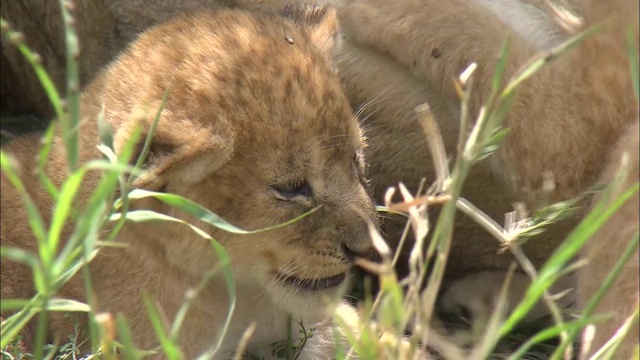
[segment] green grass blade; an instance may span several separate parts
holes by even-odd
[[[155,117],[151,125],[148,133],[146,137],[140,155],[136,161],[135,168],[141,168],[148,153],[151,145],[151,142],[153,138],[162,113],[166,104],[168,97],[169,93],[169,89],[166,89],[163,94],[160,105],[158,109]],[[134,178],[132,177],[130,180],[129,184],[133,183]]]
[[[133,155],[142,131],[141,126],[137,125],[133,130],[129,138],[125,143],[120,152],[119,156],[112,160],[114,164],[124,165],[128,165]],[[138,174],[142,172],[140,166],[135,166],[128,177],[126,172],[121,172],[118,177],[119,191],[117,194],[127,194],[131,185],[131,179]],[[113,228],[108,239],[110,241],[114,240],[121,230],[125,223],[125,219],[123,218]],[[129,209],[129,199],[125,196],[122,201],[121,213],[126,214]],[[114,206],[115,199],[111,197],[110,202],[112,206],[111,210],[112,212],[116,210]],[[112,150],[108,148],[104,150]],[[117,196],[115,192],[113,196]]]
[[[528,312],[537,302],[542,296],[544,292],[555,280],[558,273],[561,273],[562,269],[578,252],[582,247],[615,211],[633,196],[638,190],[638,184],[635,185],[622,194],[607,208],[604,201],[600,201],[597,205],[568,236],[568,237],[551,256],[540,271],[537,279],[527,290],[524,299],[514,310],[509,318],[505,322],[500,330],[501,337],[511,332],[515,326]]]
[[[217,340],[211,348],[205,352],[208,358],[212,358],[220,349],[227,332],[231,324],[231,320],[235,310],[236,302],[236,294],[235,281],[231,267],[229,257],[225,249],[218,243],[214,239],[210,238],[209,240],[220,262],[220,266],[222,267],[225,281],[227,288],[229,300],[227,315],[224,322]]]
[[[591,27],[579,33],[552,49],[541,57],[528,64],[523,71],[518,73],[518,75],[507,84],[501,96],[503,98],[514,92],[519,85],[532,76],[549,63],[557,59],[558,57],[571,49],[576,47],[586,39],[602,29],[602,24]]]
[[[619,329],[614,336],[610,339],[593,355],[591,359],[598,360],[618,360],[619,358],[616,353],[626,335],[629,331],[632,326],[638,327],[638,322],[639,308],[636,302],[636,308],[634,312],[624,323]],[[638,352],[632,359],[637,360]],[[636,343],[636,350],[638,345]]]
[[[58,247],[62,233],[64,227],[74,204],[75,199],[85,175],[85,171],[81,169],[70,175],[63,185],[59,194],[58,200],[54,206],[52,218],[46,243],[40,246],[41,256],[43,262],[43,266],[50,267],[53,263],[58,251]]]
[[[27,46],[19,33],[9,29],[4,36],[17,47],[24,57],[34,70],[53,107],[57,118],[62,118],[64,114],[61,103],[61,97],[52,80],[42,65],[41,58]],[[4,19],[0,18],[0,27],[3,29],[9,28],[8,24]]]
[[[79,150],[79,137],[80,113],[79,109],[80,97],[80,85],[78,59],[80,55],[79,41],[74,26],[76,22],[71,13],[70,8],[65,0],[59,0],[59,4],[64,27],[64,33],[66,60],[66,77],[67,93],[66,100],[67,114],[61,118],[62,130],[62,135],[64,140],[67,157],[68,166],[71,171],[75,171],[78,162]]]
[[[620,258],[604,280],[601,286],[593,297],[590,299],[582,310],[583,316],[590,316],[603,297],[610,288],[624,267],[631,258],[633,254],[637,252],[640,241],[640,234],[636,234],[629,244]],[[552,354],[551,359],[561,359],[565,349],[570,345],[568,340],[575,337],[580,329],[572,329],[569,333],[569,338],[558,346],[557,350]]]
[[[124,316],[119,313],[116,317],[116,322],[117,330],[119,335],[119,339],[122,345],[122,352],[124,356],[124,359],[138,359],[140,358],[132,341],[133,337],[130,329]]]
[[[293,219],[283,223],[265,228],[251,231],[241,229],[229,223],[214,213],[194,202],[181,196],[172,194],[155,192],[139,189],[135,189],[128,194],[129,199],[139,199],[151,197],[161,201],[194,217],[219,229],[235,234],[254,234],[268,231],[287,226],[298,221],[303,218],[318,210],[319,206]]]
[[[513,360],[524,359],[529,349],[535,345],[558,337],[561,333],[566,331],[570,332],[574,330],[578,331],[588,324],[604,320],[606,317],[598,316],[593,317],[581,317],[581,318],[571,322],[567,322],[561,325],[557,325],[553,327],[542,330],[530,338],[513,353],[509,357],[507,360]]]
[[[0,150],[0,166],[5,175],[14,187],[20,196],[23,202],[31,229],[36,239],[39,243],[43,242],[46,237],[46,231],[44,223],[39,211],[35,205],[35,204],[26,190],[23,183],[17,175],[16,170],[7,154],[2,150]]]
[[[204,238],[211,238],[206,232],[199,228],[183,220],[160,213],[150,210],[136,210],[134,211],[129,211],[126,215],[126,220],[131,221],[136,223],[140,223],[154,221],[174,222],[178,223],[183,224],[189,227],[196,233],[200,236]],[[117,213],[112,215],[108,218],[112,221],[119,221],[123,214]]]
[[[59,265],[60,269],[66,269],[57,271],[57,273],[61,273],[55,281],[54,288],[59,289],[66,283],[74,276],[98,254],[98,250],[93,250],[89,255],[79,259],[84,252],[84,248],[76,247],[72,253],[68,256],[60,256],[56,261],[66,260],[66,262]]]
[[[9,260],[13,262],[24,264],[34,269],[38,266],[38,258],[32,253],[24,249],[15,247],[0,246],[0,256]]]
[[[156,333],[158,340],[160,341],[161,347],[168,359],[173,360],[177,360],[181,359],[181,353],[178,347],[170,338],[165,331],[165,329],[161,319],[154,305],[148,296],[145,293],[144,298],[144,303],[151,322],[152,326]]]
[[[24,308],[31,300],[29,299],[2,299],[0,302],[0,312],[11,312]]]
[[[114,149],[113,133],[111,125],[105,121],[104,112],[104,104],[100,112],[97,117],[98,130],[99,136],[101,140],[99,145],[105,146],[109,149]]]
[[[48,301],[47,311],[68,312],[88,312],[91,310],[87,304],[74,300],[53,298]],[[41,308],[36,308],[37,311],[41,311]]]
[[[218,341],[206,352],[206,357],[209,358],[219,350],[223,339],[231,323],[231,317],[235,309],[235,282],[229,259],[225,249],[210,236],[206,232],[191,224],[182,220],[163,214],[148,210],[129,211],[126,215],[127,220],[135,222],[160,221],[168,221],[183,224],[191,228],[198,235],[209,240],[220,262],[219,266],[222,268],[224,277],[227,287],[230,301],[226,320],[223,325],[221,331]],[[120,213],[111,215],[110,221],[118,221],[122,216]],[[178,315],[174,327],[179,327],[182,321]],[[206,277],[202,280],[207,281]]]
[[[117,173],[122,174],[140,174],[143,172],[136,168],[126,164],[118,163],[114,163],[103,160],[91,160],[83,165],[87,171],[92,170],[99,170]]]
[[[54,201],[56,201],[58,194],[58,190],[48,177],[45,171],[46,167],[46,162],[52,146],[54,140],[55,130],[55,122],[52,122],[47,129],[43,137],[43,145],[38,153],[37,162],[36,172],[38,176],[39,181],[48,192]]]
[[[487,102],[488,106],[492,104],[502,85],[507,66],[508,53],[510,48],[511,39],[508,35],[504,40],[500,56],[498,62],[495,67],[494,72],[492,79],[492,84],[490,96]]]
[[[0,328],[0,348],[5,348],[20,332],[37,313],[34,309],[37,304],[42,301],[42,295],[36,295],[19,311],[4,320]]]

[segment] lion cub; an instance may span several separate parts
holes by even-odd
[[[316,330],[301,353],[303,359],[329,359],[336,355],[328,301],[335,303],[347,286],[355,257],[368,255],[372,249],[367,222],[376,224],[376,213],[363,176],[363,136],[331,64],[338,28],[334,9],[327,7],[287,7],[284,16],[229,10],[217,12],[204,11],[166,23],[144,33],[86,87],[81,98],[80,160],[84,162],[101,157],[96,119],[100,112],[113,128],[116,152],[120,151],[137,124],[146,136],[166,88],[169,95],[143,168],[144,172],[133,184],[137,188],[178,194],[197,202],[239,227],[250,231],[281,223],[318,207],[315,212],[296,223],[273,231],[250,235],[234,235],[199,222],[156,200],[133,201],[133,209],[149,209],[194,223],[220,242],[229,254],[236,283],[236,305],[232,323],[215,358],[225,358],[234,352],[247,326],[257,323],[246,351],[270,358],[272,343],[287,339],[289,319]],[[164,223],[127,223],[116,239],[127,248],[103,248],[90,266],[98,310],[125,314],[137,346],[149,350],[159,345],[142,301],[143,292],[149,295],[164,319],[173,320],[186,295],[219,260],[210,244],[187,227]],[[217,342],[228,307],[227,287],[220,274],[209,282],[188,311],[179,340],[185,358],[194,358]],[[3,174],[1,197],[2,246],[19,247],[33,252],[35,245],[20,197]],[[50,221],[53,202],[34,176],[33,159],[39,148],[36,135],[17,138],[4,148],[19,164],[24,183],[46,221]],[[2,299],[33,297],[32,274],[28,267],[2,259]],[[46,172],[58,187],[65,179],[65,150],[59,135],[54,142]],[[62,339],[73,333],[73,321],[52,316],[49,340]],[[74,278],[57,294],[62,297],[86,301],[82,278]],[[78,193],[79,207],[89,197],[101,175],[90,172]]]

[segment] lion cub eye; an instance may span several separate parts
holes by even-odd
[[[304,200],[308,200],[312,195],[312,189],[309,183],[305,180],[302,181],[286,183],[272,186],[273,191],[274,189],[275,196],[278,200],[289,201]]]

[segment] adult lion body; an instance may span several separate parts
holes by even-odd
[[[166,89],[169,95],[143,167],[144,173],[134,181],[133,187],[178,194],[201,204],[240,228],[254,230],[284,222],[320,206],[318,210],[293,225],[260,234],[234,235],[195,220],[159,201],[147,199],[132,202],[132,210],[149,209],[194,223],[222,244],[229,255],[236,283],[236,307],[232,322],[216,358],[227,358],[235,349],[246,328],[255,321],[257,325],[246,350],[269,358],[273,343],[287,339],[290,318],[316,330],[300,356],[306,359],[332,358],[335,340],[326,301],[336,301],[346,285],[355,256],[365,256],[372,250],[367,222],[376,223],[376,215],[363,178],[362,135],[330,62],[336,30],[335,12],[329,8],[305,9],[292,8],[287,17],[238,11],[202,12],[164,24],[145,33],[84,89],[81,100],[80,163],[101,157],[96,117],[104,110],[104,120],[114,128],[114,147],[118,154],[136,126],[141,124],[143,137],[136,148],[138,153]],[[126,224],[115,240],[127,244],[126,248],[103,248],[90,265],[98,310],[125,314],[138,347],[151,350],[158,342],[141,297],[146,292],[164,319],[172,322],[185,297],[219,261],[210,243],[185,226],[156,222]],[[228,310],[227,284],[221,274],[215,276],[192,302],[178,340],[186,358],[193,358],[215,344]],[[36,246],[20,196],[2,174],[2,245],[34,250]],[[48,223],[54,203],[35,177],[33,161],[40,143],[35,135],[13,139],[3,150],[14,156],[27,190]],[[32,269],[2,258],[2,299],[22,299],[34,296]],[[60,136],[55,137],[46,172],[57,187],[66,177],[66,152]],[[52,316],[50,341],[61,340],[74,333],[74,321]],[[82,276],[75,277],[61,289],[58,296],[86,301]],[[100,179],[100,173],[89,172],[77,196],[80,210]],[[70,227],[61,238],[70,236]]]
[[[345,26],[343,44],[337,53],[337,66],[352,105],[360,108],[370,142],[367,155],[372,163],[368,173],[379,202],[387,187],[403,180],[410,190],[416,190],[421,178],[433,179],[433,170],[422,131],[415,118],[414,107],[427,101],[442,131],[448,153],[455,154],[458,129],[457,99],[451,81],[472,61],[477,62],[471,106],[473,115],[485,98],[495,62],[506,36],[511,35],[511,52],[507,75],[511,75],[534,54],[557,44],[568,36],[534,1],[406,1],[370,0],[366,1],[337,1],[341,20]],[[462,194],[499,222],[515,201],[526,200],[532,210],[548,195],[551,200],[567,199],[579,193],[598,180],[609,181],[620,153],[634,150],[632,141],[638,137],[633,127],[637,119],[637,105],[633,97],[624,42],[624,27],[631,23],[637,40],[637,1],[617,0],[604,4],[586,0],[574,2],[588,26],[614,16],[613,25],[522,85],[512,111],[505,122],[513,130],[499,152],[473,169]],[[455,279],[471,271],[505,269],[514,259],[507,253],[497,256],[498,242],[470,220],[459,215],[447,275]],[[603,274],[625,246],[611,247],[606,243],[626,244],[627,239],[595,237],[591,246],[601,252],[586,249],[585,254],[592,261],[580,277],[581,303],[589,296],[601,278],[584,274]],[[535,266],[543,263],[581,216],[576,216],[557,225],[525,244],[524,250]],[[637,259],[628,264],[627,271],[611,292],[609,299],[621,297],[637,300]],[[631,233],[638,228],[637,216],[633,217],[637,202],[635,198],[605,226],[611,228],[627,227]],[[282,2],[241,0],[222,5],[268,8]],[[387,219],[384,229],[394,240],[405,223]],[[552,172],[556,185],[555,190],[547,195],[542,190],[544,175]],[[616,309],[614,301],[605,299],[601,312],[616,311],[620,317],[628,315],[630,309]],[[637,159],[631,157],[632,165],[627,184],[637,181]],[[598,342],[602,343],[618,322],[608,322],[608,330],[599,331]],[[140,11],[140,4],[132,0],[130,12]],[[117,16],[126,17],[126,6]],[[629,133],[626,140],[618,140],[623,133]],[[147,15],[153,18],[155,11],[149,8]],[[608,155],[618,141],[617,151]]]
[[[624,155],[628,155],[627,175],[613,195],[619,195],[638,184],[638,105],[632,85],[626,36],[630,28],[634,46],[638,47],[638,1],[620,0],[605,2],[585,0],[577,3],[586,27],[602,23],[603,29],[529,79],[518,88],[516,98],[503,124],[512,131],[496,154],[479,166],[500,180],[492,185],[505,184],[534,209],[545,196],[555,200],[564,200],[577,195],[598,181],[611,183]],[[345,31],[353,43],[393,62],[412,79],[434,93],[425,92],[427,102],[437,111],[458,98],[452,82],[472,61],[477,63],[470,101],[472,119],[489,94],[494,67],[506,36],[511,39],[505,76],[509,78],[541,49],[514,23],[499,17],[487,2],[458,0],[445,1],[393,2],[382,0],[355,0],[342,6],[340,16]],[[637,193],[593,237],[582,254],[590,263],[578,272],[578,304],[583,307],[593,295],[638,230],[638,198]],[[603,345],[638,307],[638,257],[635,253],[597,310],[600,314],[613,313],[615,318],[597,326],[592,351]],[[461,263],[473,258],[486,266],[498,265],[487,252],[477,248],[476,238],[469,238],[466,233],[455,241],[466,246],[452,247],[451,266],[460,269]],[[537,263],[543,262],[567,232],[556,228],[533,240],[525,251]],[[474,202],[483,209],[499,209],[499,190],[480,179],[471,177],[467,193],[481,200]],[[638,342],[638,325],[634,324],[616,358],[629,358]],[[382,170],[411,162],[401,156],[395,159],[382,155],[382,159],[373,157]],[[414,154],[409,141],[397,142],[392,154]],[[545,191],[545,174],[552,174],[555,186],[551,191]],[[418,176],[408,167],[399,167],[396,172],[407,171],[412,182],[417,183]],[[378,147],[384,153],[384,145],[369,132],[372,148]],[[435,115],[446,134],[450,119]],[[393,107],[391,101],[377,107]],[[531,25],[524,19],[520,27]],[[488,190],[492,199],[483,198]],[[357,77],[352,70],[346,76]],[[543,49],[554,44],[548,41]],[[459,256],[460,266],[454,264]]]

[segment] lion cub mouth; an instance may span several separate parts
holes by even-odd
[[[306,279],[298,277],[280,274],[276,275],[286,284],[299,289],[309,291],[317,291],[324,290],[330,288],[335,287],[343,283],[346,278],[346,273],[342,273],[330,277],[315,279]]]

